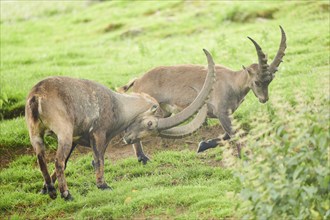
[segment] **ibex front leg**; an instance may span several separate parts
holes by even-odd
[[[107,184],[104,179],[104,156],[107,145],[108,144],[106,140],[106,133],[105,135],[103,131],[98,133],[93,133],[91,136],[91,146],[93,150],[93,158],[94,156],[93,164],[95,172],[96,178],[96,183],[98,188],[101,189],[112,189]]]
[[[197,152],[199,153],[204,151],[210,148],[214,148],[219,145],[219,143],[223,140],[229,140],[230,138],[230,134],[232,134],[231,123],[231,122],[228,111],[222,111],[220,114],[219,119],[222,126],[226,133],[221,137],[219,138],[212,139],[205,141],[201,141],[199,144],[199,146]]]
[[[138,162],[142,162],[144,165],[147,164],[147,161],[151,160],[144,154],[141,141],[140,141],[138,142],[134,144],[133,143],[133,148],[138,159]]]

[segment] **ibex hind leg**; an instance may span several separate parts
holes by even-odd
[[[73,151],[78,144],[72,143],[71,149],[65,160],[65,165],[64,170],[66,169],[67,163]],[[51,176],[51,178],[54,185],[57,179],[56,172],[54,169],[54,171]]]
[[[38,134],[33,134],[35,133],[33,129],[31,129],[30,132],[30,137],[31,143],[36,153],[37,158],[40,169],[42,173],[44,179],[44,183],[43,187],[40,192],[42,194],[49,194],[49,196],[53,199],[57,198],[56,190],[49,174],[45,157],[45,148],[43,138],[43,132],[39,133],[40,132],[35,132]]]
[[[72,200],[73,198],[69,192],[67,184],[64,173],[65,168],[67,159],[69,157],[72,147],[72,133],[70,127],[66,128],[68,129],[62,128],[63,130],[57,135],[58,137],[58,149],[56,154],[55,163],[55,169],[56,175],[58,182],[59,189],[61,193],[61,197],[65,199],[66,200]]]

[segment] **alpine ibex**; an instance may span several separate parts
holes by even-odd
[[[96,183],[98,188],[104,189],[109,188],[104,179],[104,153],[109,142],[114,136],[123,131],[126,130],[124,138],[127,143],[134,143],[150,133],[156,135],[168,131],[173,132],[174,127],[185,121],[199,110],[204,104],[211,90],[215,77],[214,63],[210,54],[204,49],[208,62],[208,72],[202,89],[198,96],[190,105],[181,112],[173,117],[165,118],[157,116],[160,111],[159,104],[155,99],[146,94],[121,94],[114,92],[102,85],[88,80],[77,79],[66,77],[53,77],[47,78],[41,81],[34,86],[28,96],[25,109],[25,116],[29,131],[30,141],[36,153],[38,162],[44,179],[44,184],[41,193],[46,194],[47,192],[52,199],[56,198],[56,192],[54,185],[57,178],[61,197],[66,200],[73,199],[70,195],[64,174],[65,167],[72,151],[77,144],[92,148],[94,160],[93,163],[96,175]],[[58,144],[55,161],[55,170],[52,175],[49,175],[45,158],[44,135],[51,133],[57,136]]]
[[[229,115],[237,109],[251,89],[262,104],[268,101],[268,86],[273,79],[285,53],[286,45],[286,34],[280,25],[281,33],[281,42],[277,53],[273,61],[269,66],[267,63],[267,57],[264,53],[259,45],[252,38],[248,37],[255,46],[258,57],[258,64],[255,63],[238,71],[234,71],[219,65],[215,65],[216,73],[216,82],[207,104],[207,111],[199,114],[213,118],[218,118],[225,132],[222,137],[200,142],[198,153],[217,146],[221,140],[228,140],[232,134],[231,121]],[[139,78],[131,81],[127,84],[119,88],[117,92],[125,92],[129,90],[139,93],[141,92],[146,93],[155,98],[160,105],[163,111],[169,115],[178,111],[191,103],[202,88],[202,83],[206,75],[206,69],[200,65],[178,65],[174,66],[162,66],[154,68]],[[145,157],[140,142],[133,146],[139,158]],[[205,121],[199,120],[200,125],[196,122],[194,126],[200,126]],[[185,131],[181,130],[181,135],[185,136]],[[178,131],[175,135],[180,135]]]

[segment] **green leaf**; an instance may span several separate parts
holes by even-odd
[[[300,174],[304,168],[303,167],[299,167],[294,171],[293,176],[293,180],[297,179],[297,178]]]
[[[313,186],[308,186],[310,187],[303,186],[305,187],[302,187],[305,192],[307,192],[308,196],[312,197],[317,191],[317,188]]]

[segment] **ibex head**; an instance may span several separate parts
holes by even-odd
[[[250,88],[262,104],[268,101],[268,86],[275,76],[275,72],[277,71],[279,66],[282,61],[283,56],[285,55],[286,43],[286,35],[282,27],[280,25],[281,33],[281,40],[279,48],[277,53],[273,61],[269,66],[267,63],[267,55],[263,52],[261,48],[256,41],[249,37],[248,37],[254,45],[256,49],[258,57],[258,64],[253,64],[246,68],[243,65],[243,69],[248,72],[250,79]]]
[[[143,94],[138,94],[143,98],[146,103],[147,101],[148,108],[146,111],[138,116],[125,131],[124,140],[127,144],[131,144],[148,135],[151,135],[157,133],[158,119],[162,116],[158,102],[153,98],[150,96],[146,94],[142,93]]]
[[[173,136],[176,135],[171,128],[173,128],[179,125],[188,119],[198,111],[200,110],[205,103],[207,98],[210,93],[212,89],[213,84],[215,80],[215,66],[214,62],[210,53],[204,49],[204,52],[206,55],[208,63],[208,72],[202,89],[198,95],[192,103],[182,111],[175,115],[171,117],[166,118],[162,118],[161,108],[159,107],[159,103],[153,98],[146,94],[140,94],[144,99],[147,104],[143,104],[143,106],[148,106],[148,110],[137,116],[135,120],[127,128],[124,137],[124,141],[129,144],[134,143],[138,141],[142,138],[148,135],[156,134],[160,134],[164,131],[171,131]]]

